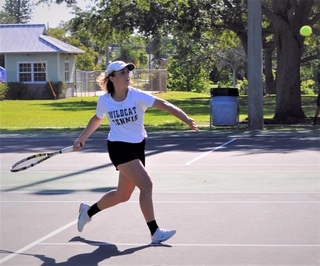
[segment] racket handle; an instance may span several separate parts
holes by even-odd
[[[69,146],[60,150],[60,153],[67,153],[73,151],[73,146]]]

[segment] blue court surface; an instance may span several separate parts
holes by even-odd
[[[1,133],[1,184],[0,265],[112,265],[116,266],[145,265],[231,265],[320,265],[320,132],[317,128],[308,129],[249,131],[234,129],[194,132],[151,132],[147,141],[147,168],[154,182],[154,205],[157,222],[161,228],[177,229],[177,234],[170,240],[159,245],[152,245],[148,229],[139,207],[139,190],[135,191],[129,201],[97,214],[80,234],[76,227],[79,203],[86,202],[93,205],[107,191],[116,188],[118,173],[111,164],[106,149],[106,133],[98,131],[88,140],[83,151],[59,155],[25,171],[12,174],[9,170],[12,164],[25,157],[40,152],[51,152],[72,144],[80,132],[51,132]]]

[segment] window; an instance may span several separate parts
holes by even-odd
[[[70,76],[69,63],[67,60],[65,63],[65,82],[69,82],[70,80]]]
[[[35,63],[33,64],[34,74],[34,81],[37,82],[46,81],[46,67],[44,63],[41,66],[41,63]]]
[[[29,63],[22,63],[24,64],[19,64],[19,81],[24,82],[31,82],[32,80],[31,68],[31,64]]]
[[[45,82],[46,80],[46,64],[44,63],[19,63],[19,81],[22,82]]]

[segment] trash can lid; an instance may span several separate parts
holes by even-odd
[[[239,96],[239,90],[236,88],[213,88],[210,90],[211,96],[211,97],[220,96]]]

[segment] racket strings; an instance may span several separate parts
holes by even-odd
[[[14,170],[20,169],[22,168],[31,167],[47,159],[48,159],[49,156],[46,154],[40,154],[37,156],[28,158],[25,160],[20,161],[13,165],[11,169]]]
[[[56,155],[73,151],[73,146],[68,146],[70,147],[66,147],[58,151],[50,153],[41,153],[30,156],[15,163],[11,168],[11,172],[17,172],[25,170],[38,164]]]

